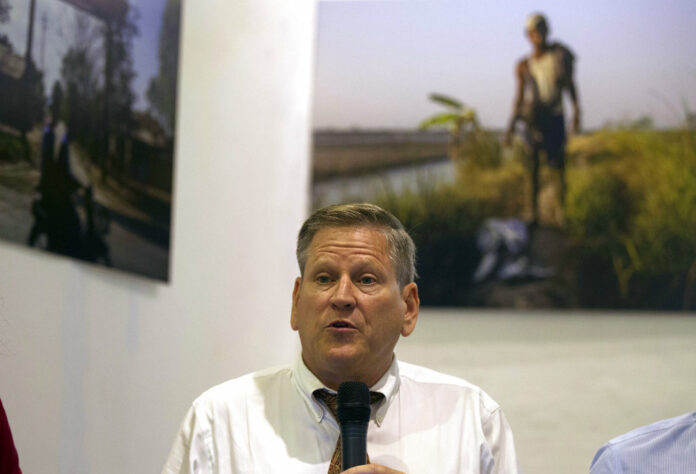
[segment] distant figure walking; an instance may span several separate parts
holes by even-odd
[[[51,117],[43,130],[41,151],[41,175],[37,189],[41,196],[32,202],[32,211],[34,222],[27,239],[28,245],[33,247],[41,235],[46,235],[45,248],[50,251],[93,262],[102,261],[108,266],[112,266],[109,249],[104,237],[108,231],[110,218],[108,210],[95,204],[92,185],[84,185],[72,174],[70,162],[70,132],[65,130],[59,144],[57,153],[53,153],[57,126]],[[84,220],[79,216],[74,198],[81,189],[83,191],[82,200],[84,211]]]
[[[37,187],[41,197],[33,203],[32,210],[35,220],[27,240],[28,246],[34,246],[40,234],[46,234],[48,238],[48,250],[73,256],[78,250],[81,228],[80,221],[71,196],[84,186],[71,174],[69,151],[69,135],[66,131],[60,142],[57,157],[53,153],[55,134],[55,125],[52,118],[44,129],[42,140],[41,173],[39,185]]]
[[[580,108],[578,100],[578,92],[573,77],[574,55],[569,49],[560,43],[548,41],[549,25],[543,14],[536,13],[529,16],[526,22],[525,31],[533,49],[532,54],[519,61],[516,68],[516,92],[513,111],[505,137],[505,144],[509,145],[518,122],[523,122],[525,126],[523,137],[528,145],[531,161],[531,188],[532,224],[537,224],[539,215],[538,205],[540,153],[545,152],[547,164],[558,172],[560,184],[559,196],[561,208],[564,209],[566,187],[565,174],[565,153],[566,135],[563,104],[563,93],[567,91],[573,106],[572,133],[578,132],[580,128]]]
[[[40,164],[40,180],[36,190],[42,193],[42,198],[46,189],[50,187],[51,176],[54,165],[55,126],[55,120],[53,114],[49,113],[42,132]],[[27,242],[29,246],[33,246],[40,234],[45,232],[37,218],[34,223],[31,229]],[[46,204],[43,199],[41,205]]]

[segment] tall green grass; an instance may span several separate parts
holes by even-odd
[[[690,131],[615,130],[600,132],[576,144],[571,149],[576,165],[569,170],[569,190],[566,213],[568,227],[578,253],[578,277],[585,300],[631,308],[693,309],[684,296],[690,292],[689,269],[696,265],[696,134]],[[611,295],[612,288],[585,288],[582,282],[591,280],[592,274],[609,268],[614,273],[616,294]]]
[[[407,191],[401,194],[385,193],[377,199],[377,203],[394,214],[402,222],[413,238],[418,250],[419,289],[422,302],[427,305],[463,305],[467,303],[470,287],[468,279],[476,267],[479,258],[475,240],[476,230],[487,213],[485,207],[481,202],[471,198],[455,186],[448,185],[437,187],[421,185],[417,191]]]

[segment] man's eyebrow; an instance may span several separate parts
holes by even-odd
[[[380,261],[375,259],[370,259],[359,262],[358,261],[354,267],[354,271],[365,272],[369,272],[378,274],[382,274],[386,273],[386,268],[384,264]]]
[[[365,255],[350,264],[350,271],[361,271],[370,270],[376,272],[383,272],[385,266],[383,262],[376,258],[370,255]],[[318,257],[311,265],[311,271],[314,273],[321,271],[326,271],[332,269],[334,266],[334,262],[329,258]]]
[[[311,274],[312,273],[324,272],[330,269],[329,265],[325,262],[316,262],[312,264],[312,265],[309,269]]]

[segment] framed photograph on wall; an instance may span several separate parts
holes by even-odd
[[[692,1],[608,4],[599,0],[581,3],[516,1],[458,2],[325,1],[319,4],[314,104],[313,207],[342,202],[375,201],[403,220],[419,248],[419,289],[425,305],[506,308],[585,308],[696,311],[696,44],[691,37],[696,11]]]
[[[0,239],[164,281],[169,279],[172,192],[181,14],[181,0],[0,0]]]

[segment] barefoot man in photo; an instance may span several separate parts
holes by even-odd
[[[517,122],[522,121],[525,125],[524,137],[529,149],[531,164],[531,198],[532,224],[537,225],[539,216],[538,204],[540,153],[544,151],[548,166],[557,171],[560,186],[559,195],[561,209],[563,212],[566,188],[565,175],[565,156],[566,134],[563,101],[564,91],[569,96],[573,106],[572,133],[578,133],[580,128],[580,108],[578,100],[578,92],[573,78],[574,56],[569,49],[560,43],[548,41],[549,27],[548,22],[543,15],[537,13],[530,16],[526,22],[525,32],[533,48],[532,54],[518,62],[516,69],[516,93],[512,115],[505,136],[505,145],[510,145]]]

